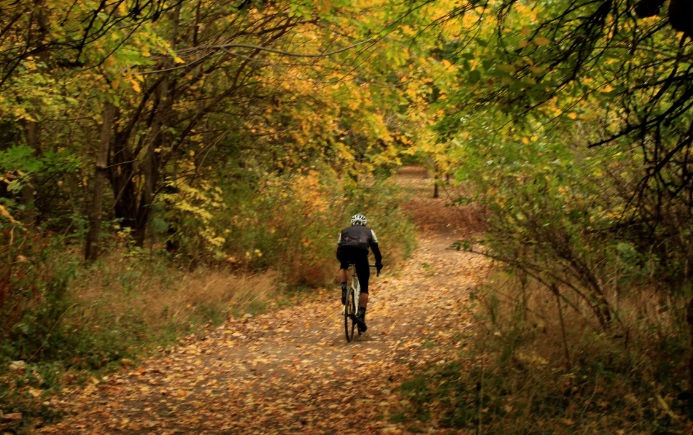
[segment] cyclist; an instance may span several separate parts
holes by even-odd
[[[340,233],[338,242],[337,255],[340,265],[339,278],[341,282],[342,296],[342,304],[346,303],[347,277],[347,271],[349,264],[354,264],[360,285],[360,293],[356,321],[360,332],[365,332],[367,328],[365,321],[365,316],[368,300],[368,285],[370,274],[370,270],[368,258],[369,247],[375,257],[375,263],[378,273],[382,268],[382,257],[375,232],[367,226],[367,218],[361,214],[356,214],[351,219],[351,226],[344,228]]]

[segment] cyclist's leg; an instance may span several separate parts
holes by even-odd
[[[349,256],[347,250],[343,247],[338,247],[336,256],[340,264],[340,268],[338,277],[341,283],[346,283],[347,279],[347,270],[349,263]]]
[[[346,303],[345,302],[347,282],[347,271],[349,264],[350,257],[348,251],[342,247],[339,247],[337,251],[337,258],[340,263],[339,278],[341,286],[342,296],[342,304]]]
[[[351,247],[346,246],[344,247],[339,247],[337,251],[337,257],[340,264],[339,278],[341,283],[346,283],[348,280],[348,268],[350,264],[355,264],[358,258],[357,252]]]
[[[370,267],[369,267],[367,255],[359,256],[355,264],[357,276],[360,284],[360,288],[359,307],[367,307],[369,288]]]
[[[365,332],[367,328],[365,321],[365,315],[369,298],[368,289],[368,283],[370,275],[370,268],[368,262],[367,254],[362,256],[360,256],[355,265],[358,279],[360,284],[360,294],[358,304],[357,318],[359,323],[359,328],[361,332]]]

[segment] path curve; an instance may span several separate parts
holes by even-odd
[[[466,344],[456,335],[470,326],[472,318],[468,308],[469,291],[483,280],[489,264],[480,257],[449,249],[450,243],[470,229],[453,218],[441,219],[449,210],[444,207],[444,201],[417,197],[408,204],[413,215],[434,216],[432,223],[419,216],[420,229],[416,253],[397,270],[384,269],[380,278],[373,278],[368,317],[369,331],[351,343],[345,342],[338,290],[323,291],[313,301],[288,309],[231,321],[211,332],[205,339],[174,348],[169,354],[144,361],[136,368],[113,374],[62,397],[53,405],[66,411],[68,416],[58,424],[40,429],[39,433],[146,433],[167,434],[200,433],[315,433],[406,433],[405,425],[392,422],[391,414],[401,400],[397,390],[400,383],[423,366],[451,361]],[[431,182],[420,175],[407,175],[414,181],[428,186]],[[446,432],[432,424],[431,432]]]

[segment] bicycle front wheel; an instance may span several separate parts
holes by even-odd
[[[356,323],[355,319],[356,313],[356,308],[355,293],[353,288],[348,288],[346,302],[344,309],[344,320],[345,334],[347,342],[352,341],[356,327]]]

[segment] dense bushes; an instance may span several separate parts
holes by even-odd
[[[366,214],[380,238],[387,261],[396,262],[411,251],[413,240],[413,228],[398,207],[399,198],[392,187],[385,182],[374,180],[363,181],[359,186],[346,187],[330,172],[311,171],[306,173],[279,177],[270,176],[262,180],[258,195],[245,202],[238,204],[238,213],[234,213],[229,226],[231,230],[227,251],[235,253],[229,261],[243,263],[253,268],[274,265],[289,285],[301,284],[310,286],[323,285],[334,280],[337,269],[335,255],[337,238],[340,229],[348,225],[350,216],[358,212]]]
[[[409,254],[413,247],[413,227],[398,206],[401,198],[394,186],[388,181],[367,177],[356,183],[349,179],[340,179],[332,169],[324,167],[319,170],[311,170],[281,174],[264,174],[256,178],[235,180],[235,185],[206,194],[215,196],[214,200],[199,200],[197,206],[181,206],[190,202],[180,200],[185,194],[181,190],[168,198],[175,206],[175,215],[169,214],[166,218],[186,228],[175,236],[178,256],[189,260],[206,258],[224,266],[239,270],[258,271],[270,269],[278,271],[283,282],[288,285],[322,286],[332,282],[336,275],[335,249],[339,230],[349,224],[349,217],[358,212],[366,214],[379,237],[386,256],[384,261],[395,262]]]
[[[558,136],[534,137],[531,143],[507,141],[488,149],[467,150],[465,170],[459,173],[463,180],[477,187],[475,199],[489,210],[489,228],[482,251],[507,265],[524,281],[530,278],[544,288],[549,298],[558,294],[566,305],[589,316],[600,330],[623,334],[621,301],[636,299],[643,294],[656,294],[661,299],[686,296],[690,291],[691,276],[686,265],[690,263],[691,249],[684,241],[693,229],[676,198],[670,199],[656,192],[650,192],[635,200],[633,193],[644,174],[638,155],[615,148],[602,148],[587,152],[578,145],[565,145]]]

